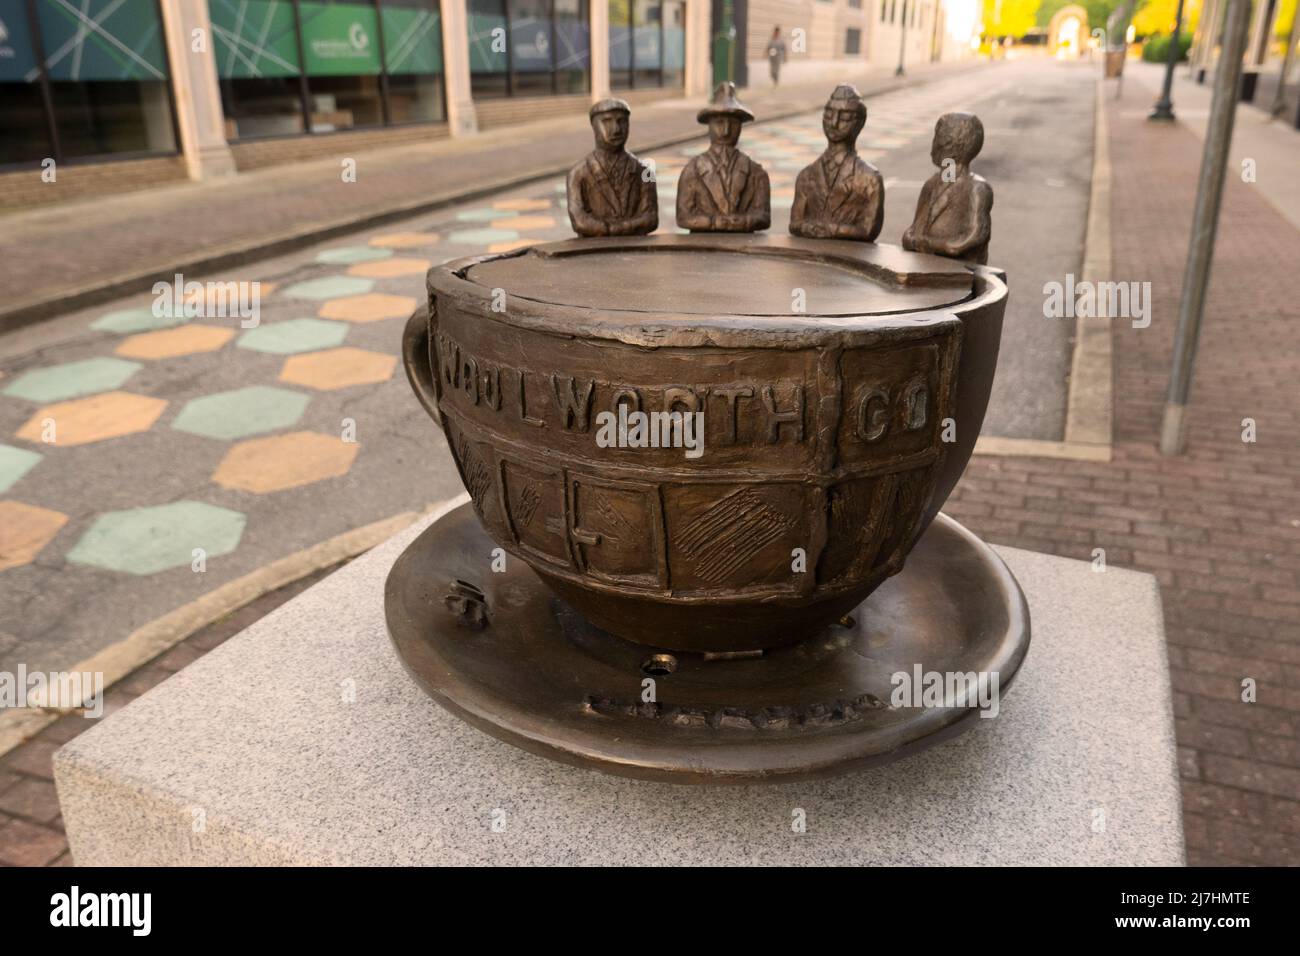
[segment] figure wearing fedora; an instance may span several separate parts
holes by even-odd
[[[932,161],[941,170],[928,179],[921,190],[913,223],[901,238],[904,249],[987,264],[991,227],[992,189],[986,180],[968,168],[983,146],[983,127],[979,118],[970,113],[954,112],[941,116],[936,125],[931,154]]]
[[[882,178],[876,167],[862,160],[856,152],[856,141],[865,124],[867,109],[858,91],[851,85],[841,84],[833,91],[824,108],[823,129],[828,141],[828,147],[817,160],[802,170],[797,178],[789,230],[793,235],[810,238],[835,238],[870,242],[876,239],[883,225],[884,191]]]
[[[678,225],[693,232],[752,232],[768,228],[771,222],[769,177],[761,165],[736,148],[743,123],[754,119],[754,115],[737,100],[734,83],[724,81],[715,89],[711,103],[696,116],[699,122],[708,124],[711,143],[707,151],[693,158],[683,170],[678,183],[676,215]]]
[[[652,169],[624,148],[628,137],[630,107],[621,99],[605,98],[593,105],[589,113],[597,147],[569,172],[567,180],[567,204],[572,227],[577,234],[584,237],[646,235],[658,228],[658,201],[656,184]]]

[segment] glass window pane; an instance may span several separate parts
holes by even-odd
[[[634,0],[634,68],[636,72],[635,86],[653,86],[659,84],[659,70],[662,64],[661,21],[661,0]]]
[[[395,124],[445,120],[443,85],[443,68],[440,11],[430,0],[384,0],[381,11],[388,77],[390,121]]]
[[[39,82],[39,71],[29,24],[25,0],[0,0],[0,19],[7,31],[7,38],[0,43],[0,97],[5,105],[0,111],[0,164],[38,161],[52,156],[52,148],[49,141],[47,116]]]
[[[380,64],[377,15],[373,4],[303,1],[299,6],[305,69],[308,79],[311,131],[324,132],[381,125],[383,121],[379,80]]]
[[[663,4],[663,57],[664,85],[670,87],[684,86],[685,42],[685,4],[679,0],[666,0]]]
[[[472,74],[505,74],[508,68],[506,48],[507,24],[502,0],[469,0],[469,46],[470,68]],[[496,89],[499,85],[502,94],[506,88],[502,77],[502,82],[483,81],[485,91]],[[474,90],[476,96],[479,91],[479,81],[476,75]]]
[[[631,0],[609,0],[609,47],[611,87],[616,90],[629,88],[631,84],[632,33],[630,24],[631,10]]]
[[[65,158],[115,153],[175,152],[176,147],[166,61],[156,0],[83,0],[76,6],[63,0],[38,0],[38,11],[61,150]]]
[[[301,95],[298,77],[300,70],[294,13],[290,0],[209,0],[209,14],[212,27],[214,53],[220,84],[227,139],[233,140],[304,133]]]
[[[557,72],[557,93],[564,94],[587,92],[590,88],[590,36],[588,8],[585,0],[555,0],[555,68]]]

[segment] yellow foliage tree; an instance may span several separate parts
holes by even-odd
[[[1138,36],[1167,35],[1172,32],[1176,14],[1178,0],[1147,0],[1133,17],[1132,23]],[[1202,5],[1200,0],[1185,0],[1183,12],[1182,33],[1190,34],[1195,30],[1198,23]]]
[[[1041,0],[984,0],[983,9],[983,22],[985,35],[1000,36],[1023,37],[1027,31],[1036,25],[1036,16]]]

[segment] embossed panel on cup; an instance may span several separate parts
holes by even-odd
[[[572,562],[568,545],[564,477],[561,470],[530,466],[503,457],[501,464],[502,495],[510,529],[518,546],[530,555],[556,566],[571,568]]]

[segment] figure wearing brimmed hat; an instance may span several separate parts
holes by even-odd
[[[884,191],[882,177],[876,168],[859,157],[854,147],[867,118],[866,107],[857,89],[842,83],[833,91],[824,108],[823,129],[828,141],[828,147],[817,160],[802,170],[796,180],[794,202],[791,210],[790,231],[793,235],[811,238],[835,238],[870,242],[876,239],[883,225]]]
[[[676,212],[677,224],[693,232],[751,232],[768,228],[771,222],[769,177],[761,165],[736,148],[743,123],[754,119],[754,115],[737,100],[734,83],[725,82],[716,87],[710,104],[699,112],[697,121],[708,124],[711,143],[709,149],[692,159],[683,170],[678,183]]]
[[[932,162],[941,169],[926,181],[919,196],[914,221],[902,237],[902,245],[907,250],[972,261],[983,264],[987,262],[991,227],[992,189],[986,180],[970,171],[969,165],[982,149],[984,135],[981,121],[973,113],[955,112],[943,115],[936,124],[931,154]]]
[[[628,137],[630,108],[622,99],[606,98],[593,105],[589,113],[597,147],[569,172],[567,180],[567,204],[572,227],[580,236],[624,236],[649,234],[658,227],[658,201],[656,184],[652,169],[624,148]]]

